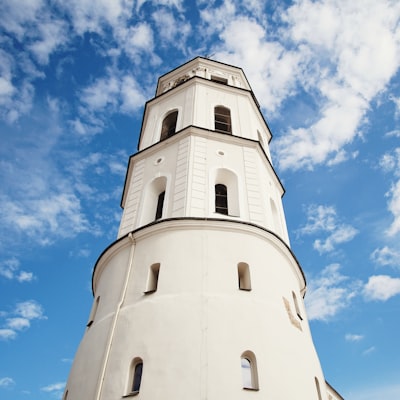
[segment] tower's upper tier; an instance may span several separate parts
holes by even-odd
[[[269,158],[268,144],[272,136],[271,133],[245,75],[241,68],[203,58],[198,57],[159,78],[156,91],[155,97],[146,103],[138,146],[138,150],[143,150],[168,137],[190,126],[208,130],[221,132],[260,142]]]
[[[237,67],[218,62],[213,61],[205,58],[197,57],[162,76],[159,78],[156,93],[156,97],[175,87],[183,83],[189,79],[195,76],[231,86],[251,91],[251,88],[242,69]]]

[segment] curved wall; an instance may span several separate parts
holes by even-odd
[[[68,386],[69,398],[118,399],[130,392],[130,367],[134,358],[139,357],[143,360],[143,374],[139,397],[143,399],[164,399],[185,400],[192,398],[215,400],[223,398],[241,399],[246,395],[253,395],[259,398],[285,399],[294,398],[309,399],[316,398],[315,377],[324,382],[318,359],[312,341],[302,300],[305,283],[301,270],[288,247],[273,234],[256,226],[227,221],[181,219],[163,221],[134,232],[131,241],[127,236],[109,247],[98,260],[93,278],[95,297],[101,296],[94,322],[86,333],[74,362]],[[254,353],[257,361],[259,391],[245,394],[241,377],[240,356],[247,351]],[[238,263],[248,263],[251,281],[251,291],[239,290]],[[157,291],[145,295],[151,265],[160,263]],[[296,294],[303,320],[297,316],[292,293]],[[79,377],[82,371],[87,371],[91,364],[94,368],[84,382]],[[92,395],[99,387],[99,398]]]

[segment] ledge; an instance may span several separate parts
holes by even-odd
[[[135,396],[139,394],[139,391],[134,391],[136,392],[132,392],[126,395],[122,396],[122,398],[134,397]]]

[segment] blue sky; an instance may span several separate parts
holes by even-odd
[[[306,273],[308,284],[306,303],[315,345],[327,380],[348,400],[396,400],[400,398],[400,350],[399,341],[400,310],[400,3],[396,0],[245,1],[181,0],[3,0],[0,4],[0,399],[60,399],[74,353],[83,334],[91,306],[91,271],[98,256],[116,237],[121,211],[119,206],[128,158],[136,149],[144,102],[153,97],[158,76],[199,55],[243,67],[274,136],[271,146],[274,165],[286,189],[284,204],[292,247]]]

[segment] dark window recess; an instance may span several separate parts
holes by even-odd
[[[157,207],[156,211],[155,220],[161,219],[162,217],[164,202],[165,195],[165,191],[163,191],[163,192],[159,194],[157,203]]]
[[[150,266],[147,288],[144,294],[148,294],[153,293],[157,290],[159,274],[160,267],[160,263],[157,263]]]
[[[230,111],[227,107],[217,106],[219,107],[215,107],[215,130],[220,132],[227,133],[232,133],[231,120],[231,116]]]
[[[135,365],[134,369],[132,387],[132,393],[139,392],[141,383],[143,368],[143,364],[144,363],[140,362]]]
[[[251,283],[249,265],[246,263],[244,263],[243,262],[238,264],[238,273],[239,289],[242,290],[251,291]]]
[[[164,119],[162,124],[161,135],[161,140],[167,139],[168,138],[174,135],[176,131],[176,125],[177,121],[178,111],[176,111],[169,113]]]
[[[215,187],[215,212],[221,214],[228,215],[228,203],[227,192],[227,188],[225,185],[221,184],[216,184]]]
[[[211,76],[211,81],[212,81],[223,84],[227,85],[228,84],[228,80],[225,78],[224,78],[217,76]]]

